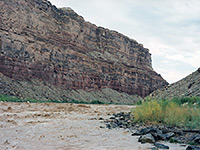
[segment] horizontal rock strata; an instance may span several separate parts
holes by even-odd
[[[118,92],[109,88],[106,88],[101,90],[88,92],[81,89],[73,90],[66,90],[46,82],[37,80],[36,79],[29,81],[18,81],[5,76],[4,75],[0,73],[0,94],[4,94],[18,97],[21,99],[25,100],[30,101],[30,99],[34,100],[38,100],[38,102],[46,102],[50,101],[55,102],[55,101],[66,102],[88,102],[97,101],[107,104],[105,103],[126,104],[135,104],[137,101],[142,99],[142,98],[136,95],[130,95],[126,93],[122,92]]]
[[[71,89],[73,90],[82,89],[86,91],[100,90],[105,88],[109,88],[120,92],[124,92],[132,95],[136,94],[142,97],[146,96],[150,93],[157,89],[167,85],[166,81],[152,69],[151,58],[149,51],[140,44],[133,40],[117,32],[106,29],[84,21],[84,19],[69,8],[58,9],[49,2],[45,0],[0,0],[0,72],[4,75],[12,79],[29,82],[33,79],[44,81],[63,89],[67,90]]]

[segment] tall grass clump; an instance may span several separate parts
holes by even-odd
[[[176,126],[191,128],[196,128],[200,129],[200,99],[198,98],[191,98],[192,100],[191,102],[189,98],[180,99],[182,98],[179,99],[165,100],[149,100],[144,102],[140,105],[138,106],[132,111],[135,118],[135,122],[149,123],[160,124],[164,124]]]
[[[156,101],[149,101],[147,102],[143,102],[141,106],[137,106],[134,111],[134,112],[135,121],[142,122],[146,122],[144,123],[151,122],[158,122],[162,121],[163,115],[163,111],[161,105]]]
[[[164,116],[163,121],[168,124],[171,125],[180,126],[184,126],[186,122],[187,122],[190,117],[191,114],[189,113],[190,109],[189,107],[184,107],[177,104],[173,102],[169,102],[166,108],[164,114],[165,112]]]

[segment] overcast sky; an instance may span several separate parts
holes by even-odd
[[[113,30],[115,30],[134,39],[149,49],[152,56],[152,61],[154,70],[170,83],[177,81],[197,70],[200,65],[200,0],[50,0],[52,4],[56,5],[58,7],[70,7],[80,15],[84,17],[85,20],[100,26]]]

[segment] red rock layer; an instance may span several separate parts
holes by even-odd
[[[98,27],[86,21],[69,8],[58,9],[45,0],[20,0],[16,1],[10,0],[0,0],[0,72],[9,77],[18,80],[30,80],[36,78],[45,81],[62,88],[67,89],[72,89],[97,90],[108,87],[121,92],[125,92],[131,94],[137,94],[144,97],[153,91],[168,84],[163,78],[152,69],[151,60],[151,55],[147,49],[133,40],[117,32]]]

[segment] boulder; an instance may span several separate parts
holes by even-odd
[[[163,145],[165,144],[155,143],[154,146],[161,149],[169,149],[169,146]]]
[[[188,150],[200,150],[200,147],[194,146],[189,146],[185,149]]]
[[[139,137],[138,142],[145,143],[155,143],[155,140],[153,136],[151,136],[153,135],[149,133],[149,134],[144,135],[140,136],[140,139]]]
[[[164,141],[168,140],[175,135],[173,132],[166,133],[166,134],[159,133],[155,132],[157,133],[152,133],[152,134],[156,140],[164,140]]]
[[[157,131],[156,130],[156,128],[152,127],[145,127],[147,128],[143,128],[139,130],[135,130],[132,135],[132,136],[143,135],[153,132]]]

